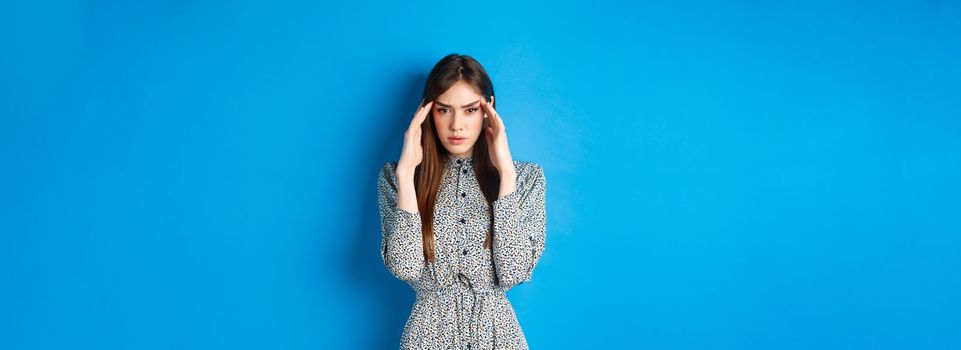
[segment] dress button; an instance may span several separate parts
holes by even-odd
[[[461,220],[460,218],[460,222],[463,223],[461,224],[466,223],[466,219],[462,218]]]
[[[467,349],[471,349],[471,345],[469,342],[467,345]]]
[[[467,255],[468,251],[466,248],[464,249],[463,249],[462,253],[464,254],[462,255]]]
[[[464,169],[463,172],[465,174],[467,174],[467,169]]]
[[[457,163],[460,164],[462,163],[462,160],[461,159],[457,159]]]
[[[466,197],[466,193],[462,192],[461,195],[462,197]]]

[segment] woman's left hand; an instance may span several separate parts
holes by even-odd
[[[490,157],[493,164],[503,178],[507,175],[513,175],[517,173],[509,150],[506,133],[503,121],[493,107],[494,96],[491,96],[490,101],[483,101],[481,104],[489,120],[489,125],[485,131],[485,137],[487,141]]]

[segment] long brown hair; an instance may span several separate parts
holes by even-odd
[[[415,168],[414,178],[419,212],[422,220],[422,232],[425,261],[433,262],[435,258],[433,214],[442,176],[449,153],[440,141],[433,124],[433,110],[421,126],[423,131],[422,135],[423,159],[421,164]],[[428,75],[423,93],[424,103],[431,102],[461,80],[469,85],[487,101],[493,96],[494,91],[492,82],[485,70],[475,59],[469,56],[452,53],[439,60]],[[489,210],[493,210],[493,201],[497,199],[500,181],[499,174],[491,162],[485,137],[486,129],[489,125],[489,118],[484,118],[480,136],[474,144],[472,162],[479,185],[489,205]],[[489,224],[487,239],[483,243],[484,248],[490,248],[492,241],[492,220]]]

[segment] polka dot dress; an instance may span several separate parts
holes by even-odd
[[[517,175],[515,191],[495,200],[492,211],[481,191],[474,172],[472,159],[448,155],[434,212],[435,243],[436,261],[426,264],[423,254],[421,219],[420,215],[396,207],[398,183],[396,175],[396,162],[385,162],[378,179],[378,192],[382,234],[381,252],[384,263],[391,274],[409,283],[416,293],[416,299],[401,335],[400,349],[527,349],[528,345],[513,308],[504,292],[516,285],[530,280],[533,270],[544,250],[546,237],[545,180],[543,169],[535,163],[514,160]],[[492,248],[484,248],[483,244],[491,227],[493,231]],[[491,226],[490,214],[495,217]]]

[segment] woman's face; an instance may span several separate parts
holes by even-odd
[[[475,142],[479,140],[483,128],[484,114],[480,104],[484,101],[483,96],[479,94],[463,81],[459,81],[435,99],[432,109],[434,127],[444,147],[452,154],[458,157],[467,158],[471,156]]]

